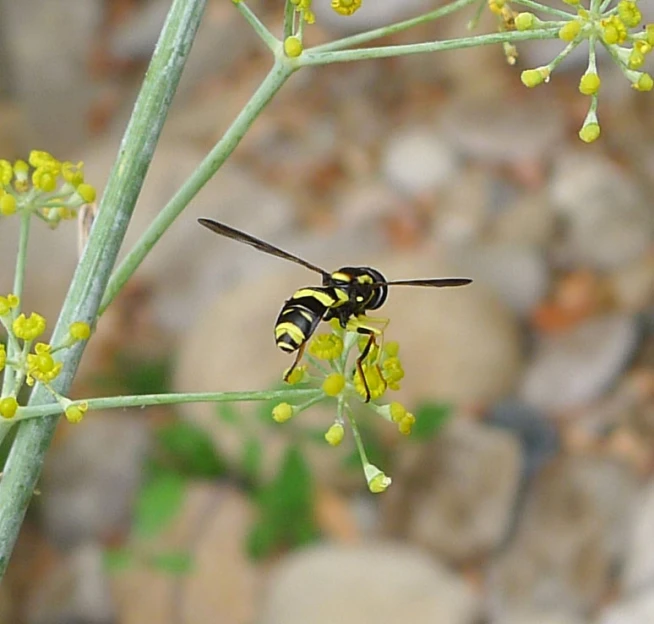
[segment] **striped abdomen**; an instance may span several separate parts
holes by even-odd
[[[330,287],[306,287],[295,292],[291,298],[287,300],[280,313],[275,325],[275,340],[278,347],[289,353],[295,351],[310,338],[329,309],[347,299],[347,295],[342,290]]]

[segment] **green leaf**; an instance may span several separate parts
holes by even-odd
[[[193,560],[191,554],[187,552],[172,551],[170,552],[159,553],[152,556],[149,561],[152,566],[160,571],[170,574],[177,575],[183,575],[189,573],[193,567]]]
[[[245,441],[242,453],[242,457],[241,468],[246,478],[256,481],[260,475],[263,453],[263,448],[260,440],[253,436],[251,436]]]
[[[136,503],[134,526],[135,533],[142,537],[151,536],[159,532],[167,526],[177,514],[180,509],[184,499],[185,489],[185,482],[181,476],[170,472],[159,472],[152,475],[152,477],[142,488]]]
[[[259,509],[259,518],[249,537],[248,544],[251,555],[255,557],[263,557],[279,549],[306,543],[316,538],[318,533],[314,518],[314,480],[309,466],[299,447],[293,445],[287,449],[278,473],[270,483],[262,487],[255,498]]]
[[[212,440],[204,430],[185,421],[180,420],[164,426],[156,432],[156,438],[163,451],[164,460],[178,472],[185,476],[199,478],[213,478],[225,474],[227,466],[217,453]]]
[[[110,573],[119,573],[126,570],[133,565],[135,559],[134,554],[131,550],[124,548],[106,550],[103,555],[103,561],[105,569]]]
[[[440,403],[424,403],[419,406],[415,413],[416,421],[412,429],[410,438],[417,440],[427,440],[435,436],[452,415],[452,409],[451,405]]]

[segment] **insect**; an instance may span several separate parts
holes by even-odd
[[[260,251],[296,263],[322,276],[322,285],[301,287],[285,302],[276,321],[274,332],[277,347],[288,353],[297,352],[295,360],[284,376],[286,381],[301,359],[307,343],[321,321],[337,319],[342,328],[369,336],[366,344],[356,361],[356,367],[364,386],[367,403],[371,396],[361,365],[376,342],[375,337],[381,335],[389,319],[366,316],[366,312],[378,309],[387,300],[388,286],[455,287],[468,285],[473,280],[466,278],[419,279],[389,281],[378,271],[370,267],[343,267],[331,273],[309,262],[250,235],[210,219],[200,218],[198,223],[221,235],[245,243]]]

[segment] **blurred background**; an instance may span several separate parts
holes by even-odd
[[[0,595],[0,621],[14,624],[259,623],[572,624],[637,624],[654,621],[654,308],[653,185],[654,159],[652,95],[635,93],[613,64],[601,63],[600,140],[587,146],[576,137],[590,101],[576,91],[586,54],[573,55],[547,85],[530,91],[520,84],[519,71],[551,61],[560,42],[520,45],[517,66],[509,66],[500,46],[302,70],[281,90],[230,159],[173,226],[102,320],[85,354],[73,397],[169,391],[255,390],[276,387],[290,359],[275,347],[272,329],[281,304],[299,287],[316,282],[314,274],[209,233],[195,223],[198,216],[219,219],[330,269],[352,264],[374,265],[389,279],[467,276],[474,285],[453,290],[395,289],[383,311],[392,319],[385,338],[399,341],[407,378],[395,396],[419,417],[415,435],[408,439],[367,411],[359,417],[369,454],[394,480],[385,495],[369,494],[349,438],[336,450],[319,441],[336,412],[316,407],[283,427],[270,422],[270,405],[190,406],[89,414],[80,426],[61,424]],[[0,0],[0,156],[25,159],[30,149],[46,149],[62,160],[84,160],[87,180],[102,189],[170,0]],[[238,114],[271,65],[271,57],[228,1],[211,0],[128,233],[127,250]],[[56,231],[34,224],[24,305],[54,321],[77,260],[76,227],[65,223]],[[333,15],[326,0],[313,0],[317,23],[308,29],[309,43],[319,43],[434,8],[433,0],[366,0],[351,19]],[[394,44],[464,36],[471,11],[391,38]],[[17,222],[0,220],[2,292],[11,288]],[[281,32],[282,0],[258,0],[253,7],[277,35]],[[493,30],[493,20],[486,15],[478,32]],[[645,18],[654,19],[653,6],[640,2]]]

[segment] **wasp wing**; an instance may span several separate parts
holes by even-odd
[[[454,287],[463,286],[471,283],[473,279],[463,278],[439,278],[435,279],[422,279],[400,280],[394,280],[372,284],[373,286],[382,285],[399,285],[425,287]]]
[[[211,219],[199,218],[198,222],[209,229],[221,235],[249,245],[263,252],[295,263],[324,276],[329,276],[328,272],[302,259],[248,234]]]

